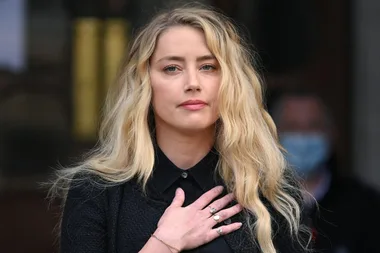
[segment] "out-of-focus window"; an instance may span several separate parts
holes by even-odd
[[[26,58],[25,47],[25,22],[26,0],[1,0],[0,3],[0,68],[8,70],[14,72],[18,72],[23,71],[25,67]]]

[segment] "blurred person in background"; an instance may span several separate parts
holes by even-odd
[[[304,232],[301,214],[302,198],[298,186],[287,167],[277,139],[272,119],[264,108],[260,81],[253,67],[249,50],[242,41],[232,23],[224,16],[202,6],[180,8],[165,12],[155,17],[133,40],[119,84],[115,89],[115,97],[109,101],[98,146],[84,162],[75,167],[60,171],[54,190],[62,190],[66,197],[61,226],[61,252],[100,252],[168,252],[230,253],[235,252],[293,253],[305,251],[310,237]]]
[[[312,218],[311,225],[313,227],[314,247],[317,252],[340,253],[375,253],[380,252],[380,248],[377,241],[380,224],[380,199],[377,193],[364,185],[354,178],[350,177],[338,177],[338,170],[335,160],[335,151],[334,147],[337,135],[333,119],[327,107],[319,97],[312,93],[300,92],[290,92],[282,95],[273,104],[271,112],[278,128],[280,141],[287,152],[287,160],[304,182],[306,190],[312,195],[305,195],[307,206]],[[319,206],[315,204],[315,200],[318,202]]]

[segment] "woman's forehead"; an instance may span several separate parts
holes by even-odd
[[[178,57],[193,56],[197,58],[199,57],[203,57],[207,55],[212,55],[207,45],[205,36],[202,30],[198,29],[188,26],[176,26],[168,29],[162,33],[158,39],[156,47],[153,56],[156,60],[160,59],[164,57]]]

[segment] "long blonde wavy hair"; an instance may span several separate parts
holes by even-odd
[[[95,173],[110,183],[121,183],[137,177],[144,188],[152,173],[155,155],[152,141],[153,131],[148,119],[151,115],[151,105],[152,91],[149,74],[149,62],[161,33],[173,26],[190,26],[203,31],[209,48],[220,64],[221,72],[221,83],[219,93],[219,117],[215,146],[221,156],[217,168],[229,191],[234,193],[237,201],[255,218],[250,220],[252,239],[256,238],[263,253],[276,253],[272,238],[274,234],[272,230],[271,214],[262,198],[263,196],[278,213],[284,217],[289,226],[289,233],[296,239],[300,229],[300,199],[297,188],[291,183],[286,175],[287,168],[278,139],[275,125],[263,105],[261,82],[252,64],[254,59],[232,22],[223,15],[203,6],[184,6],[158,15],[145,27],[137,35],[131,43],[125,65],[121,72],[118,84],[108,96],[104,113],[104,119],[101,126],[98,145],[81,164],[75,167],[60,170],[56,181],[52,189],[58,189],[64,181],[67,187],[74,174],[81,172]]]

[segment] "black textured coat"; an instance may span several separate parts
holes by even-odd
[[[91,176],[84,180],[79,184],[72,185],[67,197],[61,227],[61,253],[80,253],[89,252],[94,253],[139,252],[155,230],[159,220],[168,205],[161,202],[155,201],[145,196],[136,182],[132,180],[128,182],[115,186],[103,187],[99,186],[98,180]],[[241,215],[234,216],[231,222],[240,221],[244,223],[242,228],[230,234],[225,235],[225,239],[233,251],[237,253],[249,253],[260,252],[255,244],[251,242],[245,220]],[[279,215],[273,215],[275,220],[274,225],[274,243],[276,248],[279,253],[291,253],[306,252],[294,240],[290,238],[285,221],[281,220]]]

